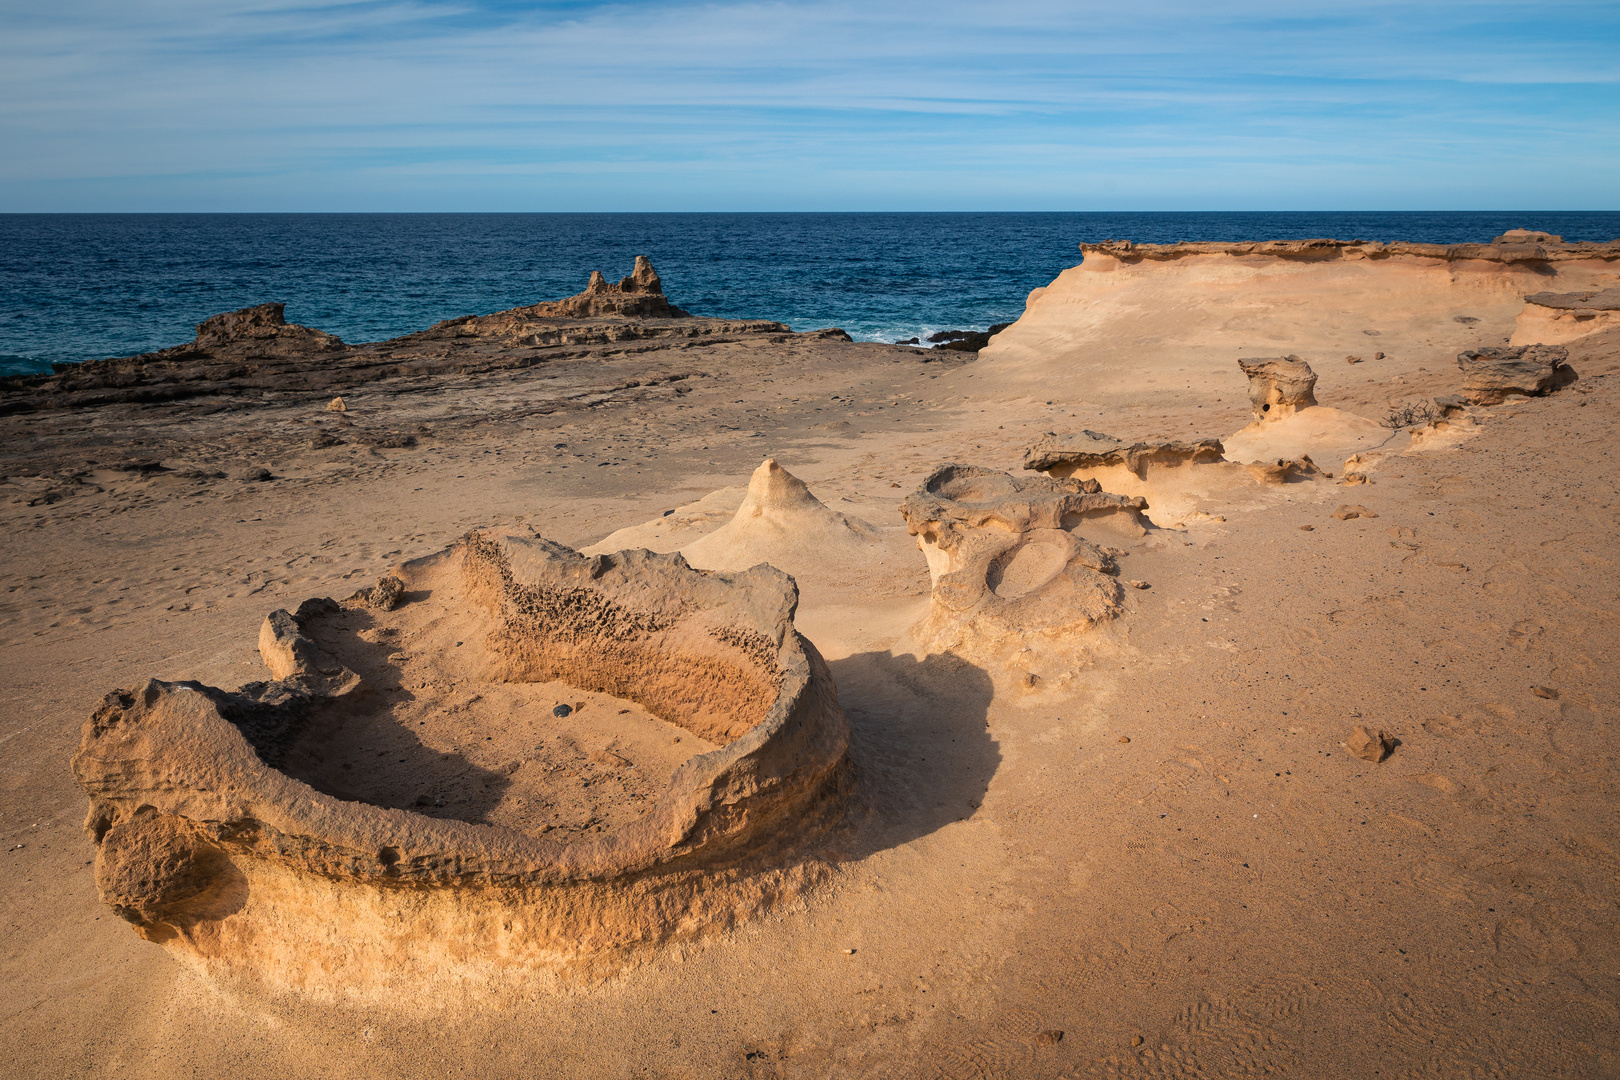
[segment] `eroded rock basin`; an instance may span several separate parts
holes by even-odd
[[[798,596],[791,578],[763,565],[740,573],[692,570],[679,555],[634,550],[588,557],[537,537],[471,535],[449,549],[407,564],[343,604],[321,598],[267,617],[259,649],[275,680],[226,691],[191,683],[157,683],[111,693],[85,726],[74,769],[91,802],[85,828],[98,846],[97,881],[104,900],[144,936],[204,960],[302,987],[358,993],[470,973],[611,964],[627,950],[692,935],[756,911],[818,879],[821,862],[808,851],[840,814],[847,785],[848,728],[824,661],[791,624]]]
[[[391,612],[352,607],[306,623],[305,632],[325,651],[364,678],[374,691],[365,707],[335,714],[327,724],[307,730],[287,749],[282,771],[337,799],[414,811],[429,817],[495,825],[562,840],[614,829],[640,818],[668,786],[672,772],[690,758],[718,749],[717,744],[663,719],[635,701],[555,680],[535,683],[505,682],[490,678],[484,626],[469,625],[467,599],[453,575],[445,575],[432,590]]]

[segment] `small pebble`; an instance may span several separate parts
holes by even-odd
[[[1128,582],[1131,587],[1140,590],[1145,590],[1150,588],[1149,582],[1133,579]]]
[[[553,710],[554,717],[563,718],[569,716],[573,710],[570,705],[564,703],[556,705]]]
[[[1131,742],[1130,737],[1122,735],[1117,739],[1118,743],[1123,744],[1127,744]]]
[[[1133,1047],[1137,1047],[1142,1045],[1144,1041],[1143,1037],[1139,1035],[1134,1035],[1129,1043]]]
[[[1035,1041],[1037,1045],[1048,1046],[1055,1045],[1063,1040],[1064,1032],[1060,1030],[1043,1030],[1036,1035]]]
[[[1314,525],[1307,524],[1298,527],[1302,531],[1314,531]]]
[[[1532,693],[1541,698],[1555,700],[1559,698],[1560,694],[1558,690],[1549,687],[1541,686],[1532,686]]]

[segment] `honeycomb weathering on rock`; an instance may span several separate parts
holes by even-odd
[[[588,557],[539,538],[473,535],[441,553],[397,567],[404,602],[391,612],[318,600],[268,617],[260,640],[277,681],[230,692],[191,682],[158,682],[109,695],[85,726],[73,770],[91,799],[86,828],[98,846],[97,878],[104,899],[150,939],[175,941],[206,960],[239,964],[286,982],[387,980],[389,972],[574,959],[636,943],[659,941],[750,910],[814,877],[814,865],[791,854],[836,819],[845,785],[848,732],[826,664],[791,625],[798,594],[791,579],[767,566],[730,574],[692,570],[680,556],[634,551]],[[603,831],[537,832],[337,797],[292,774],[335,775],[319,760],[351,724],[370,723],[374,742],[393,719],[461,710],[458,725],[475,726],[477,695],[457,706],[448,697],[403,714],[439,687],[479,685],[493,699],[523,680],[564,681],[571,696],[602,695],[644,707],[649,719],[721,744],[680,763],[647,809]],[[404,653],[364,660],[366,641],[405,642],[381,620],[411,619],[453,638],[431,656],[433,678],[406,680]],[[421,923],[406,941],[394,932],[404,910]],[[598,760],[635,772],[629,759],[607,749]],[[364,679],[336,654],[372,668]],[[368,628],[344,637],[354,619]]]
[[[1079,435],[1046,437],[1024,451],[1024,468],[1061,477],[1072,475],[1075,471],[1123,465],[1142,479],[1150,467],[1175,467],[1187,464],[1206,464],[1224,461],[1224,447],[1219,439],[1208,438],[1190,442],[1173,441],[1127,444],[1088,432]]]
[[[1117,518],[1127,530],[1140,535],[1145,499],[1104,493],[1097,482],[1043,476],[1021,477],[970,465],[950,464],[933,471],[920,490],[904,500],[900,510],[928,561],[933,583],[929,612],[917,632],[920,639],[947,648],[978,648],[1017,644],[1088,628],[1119,613],[1122,590],[1113,576],[1118,566],[1106,551],[1072,531],[1090,520]]]

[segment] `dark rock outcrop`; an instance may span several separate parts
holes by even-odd
[[[122,403],[153,403],[209,396],[224,398],[263,394],[331,394],[386,379],[473,375],[575,357],[590,350],[647,341],[716,343],[766,335],[791,341],[787,325],[767,320],[730,320],[695,317],[667,302],[659,277],[645,257],[638,257],[635,272],[614,285],[595,273],[585,291],[572,297],[487,315],[453,318],[422,331],[379,343],[350,345],[323,331],[284,322],[284,304],[266,304],[210,317],[198,326],[196,339],[184,345],[130,357],[60,366],[53,375],[0,378],[0,414]],[[818,340],[848,340],[841,330],[818,331]]]
[[[1011,321],[991,325],[985,332],[962,331],[956,330],[939,332],[928,336],[926,340],[931,343],[938,349],[977,353],[988,345],[992,337],[1011,326]]]
[[[1567,366],[1568,350],[1562,346],[1534,344],[1520,346],[1469,350],[1458,355],[1458,365],[1465,375],[1463,397],[1472,404],[1483,405],[1499,404],[1510,396],[1537,397],[1546,395],[1574,380],[1576,374]]]

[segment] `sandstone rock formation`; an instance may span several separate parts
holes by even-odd
[[[1318,377],[1307,363],[1296,356],[1290,355],[1285,357],[1255,360],[1239,360],[1240,367],[1249,381],[1248,393],[1252,404],[1254,423],[1278,422],[1318,403],[1313,392]]]
[[[741,569],[761,563],[792,570],[800,563],[860,558],[880,535],[880,530],[860,518],[833,511],[814,496],[805,484],[768,457],[752,474],[744,500],[732,519],[716,530],[680,548],[690,565],[706,569]]]
[[[1287,483],[1296,477],[1300,479],[1315,479],[1323,475],[1321,471],[1307,454],[1297,459],[1276,459],[1271,461],[1255,462],[1245,466],[1246,472],[1259,483],[1270,485],[1278,485]]]
[[[1568,350],[1562,346],[1534,345],[1469,350],[1458,355],[1457,364],[1465,376],[1462,396],[1469,402],[1482,405],[1499,404],[1510,396],[1541,397],[1574,380],[1576,374],[1567,366]]]
[[[1100,519],[1116,518],[1139,533],[1146,500],[1104,493],[1096,482],[1038,476],[1020,477],[971,465],[949,464],[937,469],[900,507],[908,529],[927,558],[933,583],[929,612],[914,633],[928,646],[972,652],[1014,647],[1083,631],[1118,614],[1122,593],[1113,556],[1074,531]]]
[[[1402,370],[1447,365],[1462,350],[1499,343],[1511,334],[1527,293],[1611,289],[1620,270],[1620,243],[1562,244],[1551,238],[1533,241],[1509,234],[1493,243],[1442,245],[1325,240],[1157,245],[1110,242],[1081,244],[1084,260],[1029,296],[1022,316],[979,352],[980,377],[1047,397],[1066,392],[1101,407],[1136,403],[1149,393],[1166,406],[1205,404],[1220,396],[1233,355],[1251,355],[1258,344],[1270,355],[1293,354],[1309,358],[1359,356],[1364,362],[1352,369],[1359,378],[1383,378],[1397,363]]]
[[[1510,345],[1547,344],[1562,344],[1620,324],[1620,288],[1609,288],[1566,293],[1543,291],[1526,296],[1524,309],[1518,315]]]
[[[259,643],[274,680],[228,692],[193,682],[156,682],[110,694],[86,724],[72,768],[91,801],[86,827],[97,848],[97,880],[105,900],[143,936],[287,983],[386,981],[387,973],[535,963],[556,965],[721,924],[800,886],[815,870],[794,853],[837,818],[846,775],[848,732],[826,664],[792,626],[797,594],[791,579],[765,566],[739,573],[693,571],[680,556],[634,551],[588,557],[537,537],[473,535],[441,553],[402,565],[378,588],[401,605],[313,601],[267,618]],[[555,696],[592,700],[596,726],[552,739],[601,776],[573,796],[612,800],[612,790],[646,790],[645,801],[603,805],[568,828],[520,824],[544,799],[548,767],[539,748],[575,709],[550,708]],[[674,751],[677,764],[661,792],[635,768]],[[585,758],[579,741],[607,730],[621,735]],[[510,767],[475,768],[490,753],[518,753]],[[529,798],[491,800],[493,791],[525,783]],[[374,792],[365,800],[332,794],[339,784]],[[394,780],[414,752],[419,776]]]
[[[1217,463],[1225,460],[1221,440],[1209,438],[1188,442],[1179,441],[1126,443],[1095,432],[1085,431],[1078,435],[1045,437],[1024,451],[1024,469],[1042,472],[1055,477],[1069,477],[1079,472],[1121,466],[1144,480],[1153,468],[1177,468],[1185,465]]]
[[[543,302],[501,313],[515,319],[583,319],[616,316],[651,318],[686,318],[689,313],[669,303],[663,292],[661,279],[646,256],[637,256],[632,274],[613,284],[607,282],[600,271],[592,271],[586,289],[580,293],[562,300]],[[469,320],[452,320],[439,325],[458,325]]]
[[[319,330],[286,322],[284,316],[285,305],[281,303],[268,303],[213,316],[197,325],[195,338],[189,348],[196,351],[214,348],[238,348],[256,355],[260,349],[270,350],[267,355],[281,355],[312,351],[335,351],[344,348],[344,343],[335,336]]]

